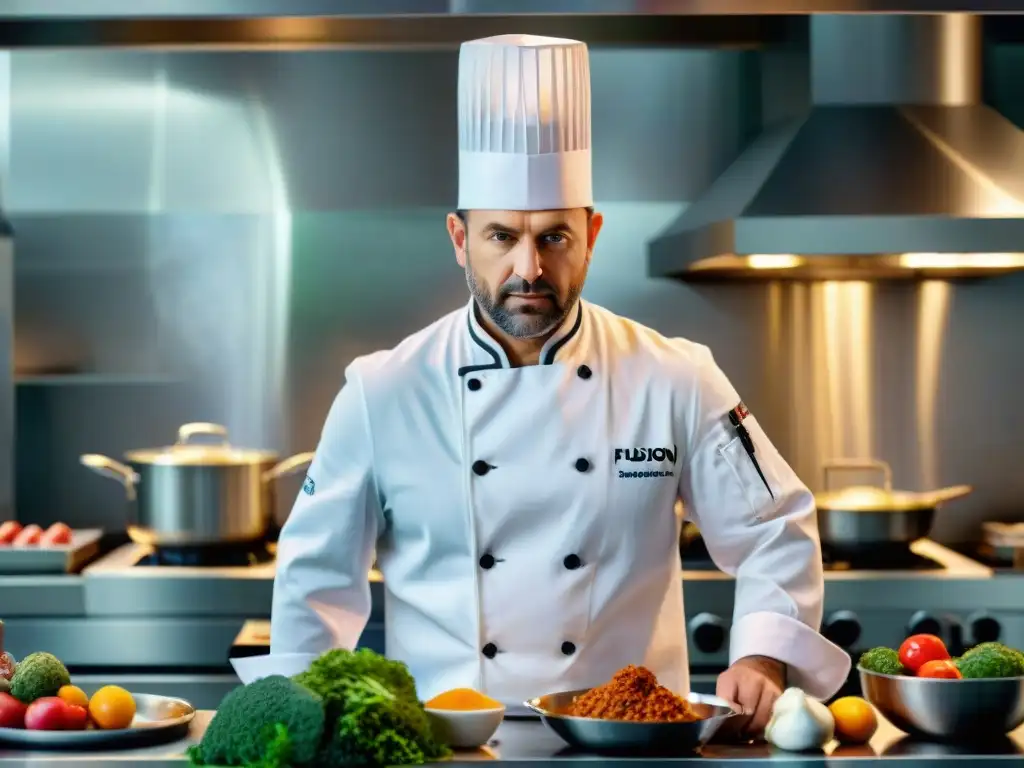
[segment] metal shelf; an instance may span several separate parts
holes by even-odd
[[[74,373],[64,374],[16,375],[15,380],[16,387],[46,387],[79,386],[168,386],[182,383],[171,376],[139,374],[97,373]]]
[[[89,3],[70,4],[65,0],[7,0],[0,12],[0,49],[65,48],[129,48],[231,50],[354,48],[377,50],[452,49],[465,40],[510,32],[571,37],[595,46],[651,46],[745,48],[761,46],[787,39],[788,21],[822,13],[929,13],[1024,14],[1024,0],[146,0],[93,0]]]
[[[696,16],[636,14],[622,15],[551,14],[479,15],[442,14],[426,16],[398,15],[381,18],[362,16],[265,16],[255,13],[247,18],[211,18],[204,13],[189,17],[177,14],[158,19],[123,16],[105,19],[55,19],[32,17],[4,21],[0,16],[0,48],[19,49],[48,48],[131,48],[220,50],[339,49],[392,50],[455,50],[465,40],[507,33],[512,26],[517,33],[577,38],[592,46],[753,47],[785,40],[788,19],[783,16],[744,16],[700,14]]]
[[[37,18],[104,19],[114,17],[149,18],[184,18],[324,17],[328,16],[388,18],[398,16],[443,16],[559,14],[578,16],[615,14],[634,15],[739,15],[896,12],[1010,12],[1024,10],[1024,2],[1013,0],[145,0],[91,0],[87,3],[70,3],[66,0],[6,0],[0,18]]]

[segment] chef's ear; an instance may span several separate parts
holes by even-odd
[[[455,251],[456,259],[461,268],[465,268],[466,264],[466,239],[467,235],[465,215],[461,212],[449,212],[446,218],[446,226]]]
[[[603,225],[603,214],[597,211],[590,213],[588,228],[588,258],[592,255],[597,239]]]

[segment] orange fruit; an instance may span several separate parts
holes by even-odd
[[[57,696],[66,703],[84,708],[88,708],[89,699],[81,688],[73,685],[65,685],[58,689]]]
[[[109,730],[126,728],[130,726],[136,713],[136,706],[132,695],[124,689],[117,686],[109,685],[101,688],[94,693],[88,704],[88,713],[93,723],[100,729]]]
[[[876,713],[871,705],[863,699],[855,696],[849,696],[837,700],[828,707],[835,721],[835,737],[839,742],[849,744],[863,744],[869,741],[876,731],[878,724]]]

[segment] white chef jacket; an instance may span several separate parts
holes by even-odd
[[[387,655],[408,663],[423,700],[452,687],[473,687],[512,706],[545,692],[598,686],[627,664],[645,664],[672,690],[685,694],[689,684],[676,499],[699,529],[717,566],[737,579],[729,659],[763,654],[788,665],[789,683],[823,699],[837,692],[850,670],[849,654],[820,636],[824,581],[813,497],[769,441],[705,346],[659,333],[581,300],[543,348],[539,365],[515,368],[481,324],[473,301],[387,350],[353,360],[327,419],[303,489],[279,537],[269,656],[235,660],[243,683],[271,673],[295,674],[327,648],[354,648],[370,614],[369,572],[375,548],[386,591],[385,630]],[[737,414],[756,450],[756,468],[729,413]]]

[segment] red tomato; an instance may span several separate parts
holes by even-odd
[[[50,731],[66,729],[68,705],[58,697],[43,697],[32,702],[28,707],[25,714],[25,728],[29,730],[46,730]]]
[[[41,536],[39,542],[41,546],[64,546],[70,544],[72,537],[72,531],[65,523],[54,523]]]
[[[0,524],[0,545],[7,545],[11,544],[16,536],[22,529],[21,524],[15,521],[7,521]]]
[[[24,728],[25,716],[27,708],[25,704],[16,699],[8,693],[0,692],[0,728]]]
[[[67,704],[65,711],[65,724],[64,726],[66,730],[86,730],[88,723],[88,713],[85,707],[69,704]]]
[[[899,648],[899,660],[906,669],[914,674],[926,663],[930,661],[940,661],[950,659],[950,655],[941,639],[933,635],[919,634],[907,638]]]
[[[953,679],[961,679],[962,676],[955,664],[950,660],[931,660],[922,665],[918,671],[917,676],[924,678]]]
[[[34,546],[38,543],[43,531],[37,524],[30,524],[19,531],[12,541],[12,545],[16,547],[25,546]]]

